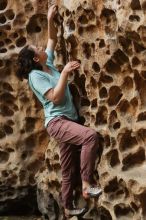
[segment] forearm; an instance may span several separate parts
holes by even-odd
[[[62,72],[60,76],[59,80],[56,86],[53,90],[53,100],[55,104],[60,104],[64,98],[65,94],[66,85],[67,83],[68,73],[64,72]]]
[[[54,24],[53,18],[48,18],[48,37],[49,39],[53,39],[53,40],[57,41],[57,29]]]

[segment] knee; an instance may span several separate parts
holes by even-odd
[[[98,135],[96,131],[92,129],[90,129],[89,133],[89,137],[93,140],[97,141],[98,139]]]
[[[99,139],[98,135],[96,131],[92,129],[90,129],[90,131],[89,129],[87,133],[86,140],[88,142],[92,142],[93,144],[92,143],[93,146],[98,145],[98,139]]]

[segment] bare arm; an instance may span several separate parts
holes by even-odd
[[[45,95],[46,98],[51,101],[55,104],[57,104],[55,105],[61,104],[62,101],[65,95],[65,90],[67,82],[68,75],[71,71],[76,69],[79,68],[80,64],[76,61],[72,61],[72,62],[67,63],[62,72],[61,73],[60,77],[57,84],[55,88],[49,90]]]
[[[47,19],[48,17],[48,39],[47,48],[51,50],[54,50],[57,42],[57,29],[54,24],[54,20],[53,19],[55,15],[57,12],[57,5],[53,4],[53,5],[49,7],[48,14]]]

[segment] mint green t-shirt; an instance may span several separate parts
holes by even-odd
[[[51,101],[45,98],[45,93],[50,89],[55,87],[59,79],[60,75],[60,74],[53,64],[54,56],[54,55],[53,51],[46,49],[46,52],[48,56],[46,64],[48,65],[51,71],[51,74],[48,73],[43,71],[37,70],[32,70],[29,75],[29,84],[32,90],[42,104],[44,109],[45,119],[45,127],[46,127],[49,121],[54,118],[58,116],[62,116],[63,115],[73,120],[77,120],[78,116],[72,101],[72,96],[70,92],[68,84],[67,85],[65,90],[65,94],[64,98],[61,103],[62,104],[56,105]]]

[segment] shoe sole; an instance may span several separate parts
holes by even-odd
[[[73,214],[75,215],[70,214],[72,215],[67,215],[65,214],[66,219],[67,218],[70,218],[74,216],[79,217],[83,216],[88,210],[86,208],[83,212],[77,215]]]
[[[87,195],[84,191],[83,196],[85,199],[94,198],[98,198],[102,193],[102,191],[97,194],[98,195],[92,194],[88,194],[87,192]]]

